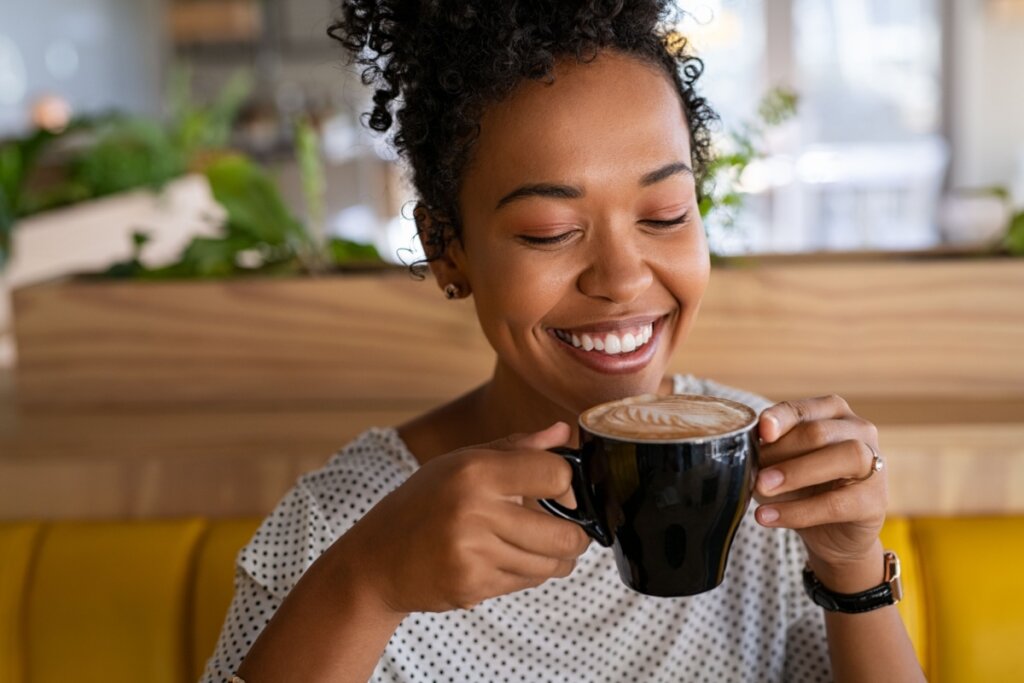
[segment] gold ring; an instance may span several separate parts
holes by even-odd
[[[869,472],[864,476],[860,478],[851,478],[850,481],[859,482],[865,481],[873,476],[877,472],[881,471],[884,466],[884,460],[874,447],[865,442],[865,443],[871,451],[873,456]]]

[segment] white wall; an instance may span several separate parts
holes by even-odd
[[[162,92],[161,71],[166,48],[163,26],[163,0],[0,0],[0,137],[26,130],[31,103],[42,94],[58,93],[67,99],[76,113],[97,112],[113,108],[136,112],[152,112],[159,104]]]
[[[952,179],[955,188],[1001,185],[1008,186],[1013,181],[1024,152],[1024,9],[1020,3],[1005,3],[1005,7],[1016,4],[1017,10],[999,10],[999,3],[989,0],[955,0],[952,4],[954,33],[952,125],[954,152]]]

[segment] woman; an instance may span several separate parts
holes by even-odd
[[[369,123],[378,131],[390,130],[397,107],[396,145],[409,162],[420,198],[415,214],[433,276],[448,298],[473,297],[480,323],[497,356],[493,377],[470,393],[402,426],[365,432],[320,470],[302,478],[239,556],[235,598],[205,680],[283,681],[742,680],[923,680],[897,610],[892,605],[861,614],[824,613],[805,594],[800,575],[805,563],[830,590],[852,595],[883,581],[883,551],[878,539],[886,503],[885,472],[877,473],[877,431],[836,396],[777,403],[691,376],[665,377],[668,360],[693,325],[709,275],[709,255],[698,210],[697,180],[707,161],[710,110],[694,89],[701,65],[661,35],[669,2],[435,2],[347,0],[334,34],[366,68],[364,79],[378,84]],[[598,402],[654,391],[716,394],[744,401],[761,412],[762,466],[754,505],[736,536],[724,585],[692,598],[662,600],[631,593],[618,579],[610,551],[592,546],[578,527],[539,510],[536,498],[570,497],[570,467],[548,448],[576,442],[575,415]]]

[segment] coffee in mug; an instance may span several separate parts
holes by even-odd
[[[579,524],[602,545],[612,547],[623,583],[644,594],[667,597],[691,595],[710,590],[723,581],[730,546],[750,501],[758,467],[758,415],[748,406],[722,398],[699,395],[660,395],[648,394],[597,405],[579,417],[580,447],[554,449],[573,466],[573,488],[578,506],[572,510],[550,500],[539,501],[549,512]]]

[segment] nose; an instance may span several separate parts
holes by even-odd
[[[582,293],[591,297],[604,299],[612,303],[625,304],[635,300],[650,287],[653,281],[653,273],[642,251],[631,236],[618,236],[606,233],[595,237],[588,255],[588,265],[579,276],[577,286]]]

